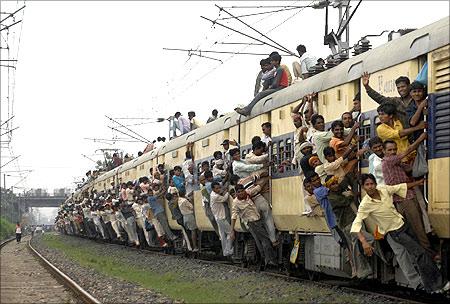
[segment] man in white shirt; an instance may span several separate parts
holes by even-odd
[[[226,212],[225,208],[229,208],[228,204],[229,198],[229,193],[222,194],[222,188],[219,182],[212,182],[211,186],[212,190],[210,197],[211,210],[217,223],[221,241],[222,246],[223,256],[229,256],[233,254],[233,242],[230,238],[231,230],[232,230],[230,224],[226,218]]]
[[[176,112],[174,116],[176,120],[175,123],[176,128],[181,131],[181,135],[188,133],[191,129],[191,124],[190,120],[182,116],[180,112]]]
[[[268,147],[269,146],[272,144],[271,131],[271,123],[269,122],[264,122],[261,126],[263,134],[261,141],[265,143]]]
[[[300,56],[300,65],[301,67],[302,79],[305,79],[309,77],[308,75],[309,69],[316,65],[317,63],[317,58],[308,54],[304,45],[300,44],[296,48]]]
[[[230,151],[230,155],[233,161],[232,163],[233,173],[237,175],[241,178],[247,177],[248,176],[252,173],[268,166],[269,165],[263,164],[248,164],[244,161],[241,160],[239,148],[235,148]]]

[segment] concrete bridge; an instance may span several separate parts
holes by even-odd
[[[30,208],[47,207],[59,207],[66,199],[66,197],[62,196],[19,196],[18,198],[17,196],[19,206],[24,209],[27,210]]]

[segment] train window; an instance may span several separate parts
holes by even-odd
[[[280,141],[279,144],[279,149],[278,153],[279,153],[278,161],[278,165],[281,165],[281,162],[285,160],[285,143],[284,141]]]
[[[174,158],[178,157],[178,151],[173,151],[171,155],[172,155],[172,158]]]
[[[293,157],[292,140],[292,138],[290,138],[286,139],[285,157],[284,160],[291,160]],[[287,171],[291,170],[291,167],[287,165],[286,170]]]
[[[277,142],[273,142],[271,148],[271,161],[273,162],[272,169],[273,172],[277,172],[276,169],[277,168],[278,156],[277,151],[278,153],[278,144]]]
[[[360,142],[361,144],[365,141],[371,138],[371,124],[370,119],[367,119],[363,121],[359,129],[359,135],[363,138],[360,138]]]
[[[379,116],[376,116],[374,120],[375,125],[375,129],[380,123],[381,125],[381,122],[379,118]]]
[[[202,147],[206,147],[209,146],[209,139],[206,139],[202,140]]]

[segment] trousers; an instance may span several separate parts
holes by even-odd
[[[212,212],[210,207],[210,203],[208,202],[204,202],[203,209],[204,207],[205,214],[206,216],[209,220],[215,231],[218,237],[219,235],[220,237],[218,226],[214,216]]]
[[[129,216],[131,217],[126,218],[125,227],[124,225],[125,230],[127,233],[128,237],[128,241],[137,245],[139,245],[139,242],[136,229],[136,225],[134,216]]]
[[[257,243],[260,242],[264,251],[259,253],[264,257],[266,264],[269,263],[276,265],[278,264],[276,258],[276,254],[272,246],[272,244],[269,238],[268,232],[266,231],[264,223],[262,219],[252,222],[247,223],[249,230],[252,235]]]
[[[406,220],[411,227],[415,234],[418,241],[430,254],[434,254],[427,236],[425,230],[422,217],[422,213],[418,202],[416,198],[411,199],[404,199],[403,201],[395,203],[395,206],[397,210]]]
[[[216,219],[218,226],[221,241],[223,256],[229,256],[233,254],[233,242],[230,238],[231,230],[231,226],[227,220],[225,219]]]
[[[422,282],[419,274],[415,268],[412,260],[405,247],[397,242],[387,233],[386,239],[389,245],[394,253],[396,259],[399,266],[412,288],[417,288]]]
[[[258,210],[264,221],[264,224],[267,230],[270,239],[272,243],[276,242],[277,241],[276,236],[274,222],[272,214],[272,211],[267,200],[261,195],[256,196],[252,198]]]
[[[272,89],[267,89],[258,93],[254,98],[244,109],[248,114],[250,114],[252,109],[256,104],[258,101],[267,96],[283,88],[284,87],[278,87],[280,88]]]
[[[393,240],[403,246],[406,250],[415,268],[419,274],[423,283],[424,287],[428,292],[435,291],[441,288],[443,284],[443,280],[439,270],[428,253],[415,239],[415,233],[409,225],[405,223],[402,227],[394,231],[390,231],[388,234]]]
[[[155,216],[157,220],[158,220],[166,235],[170,240],[172,240],[176,239],[176,237],[171,230],[169,226],[167,218],[164,212],[162,212],[155,215]]]

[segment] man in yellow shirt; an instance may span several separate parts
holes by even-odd
[[[413,232],[408,224],[404,220],[402,216],[397,212],[393,203],[393,194],[405,197],[408,189],[423,184],[424,180],[390,186],[384,185],[377,186],[375,177],[371,174],[363,174],[361,177],[361,182],[364,189],[367,193],[362,200],[350,231],[357,234],[366,255],[371,256],[373,253],[373,249],[367,241],[361,231],[363,220],[369,217],[374,220],[378,227],[379,232],[385,235],[389,244],[393,242],[397,245],[403,246],[407,253],[408,257],[419,273],[424,289],[429,292],[446,291],[450,288],[449,282],[444,283],[439,270],[428,253],[416,240]],[[404,269],[401,270],[405,273]]]
[[[397,114],[395,105],[390,103],[386,103],[378,107],[377,112],[378,110],[379,117],[381,124],[377,128],[377,135],[381,138],[383,142],[389,139],[395,141],[397,145],[398,153],[401,153],[406,151],[409,145],[408,136],[416,131],[425,129],[427,125],[423,121],[417,125],[417,126],[405,129],[399,119],[394,118]],[[414,159],[415,153],[414,151],[404,158],[403,162],[409,162]]]

